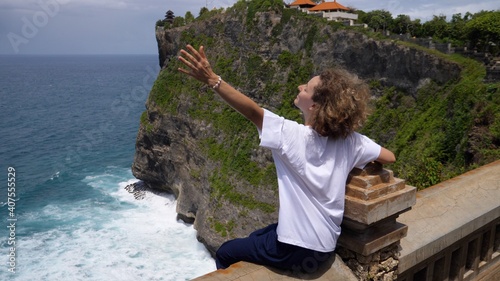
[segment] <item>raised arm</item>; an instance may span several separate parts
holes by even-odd
[[[200,47],[198,51],[190,45],[186,45],[186,50],[182,49],[179,58],[180,61],[190,69],[178,68],[179,71],[192,77],[214,89],[222,98],[225,102],[257,126],[258,129],[261,130],[263,121],[264,111],[260,106],[251,99],[239,91],[234,88],[223,80],[218,75],[214,73],[205,54],[203,45]]]

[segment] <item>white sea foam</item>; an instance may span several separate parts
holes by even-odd
[[[0,280],[150,280],[189,280],[214,270],[215,264],[208,252],[196,239],[196,232],[193,227],[176,220],[175,203],[173,196],[147,193],[143,200],[137,200],[123,188],[132,182],[130,173],[122,170],[123,176],[111,172],[88,176],[84,180],[90,188],[96,189],[109,199],[103,201],[92,199],[82,200],[77,204],[47,205],[39,212],[26,214],[21,220],[44,222],[57,225],[48,230],[19,237],[17,243],[17,273],[13,275],[1,270]]]

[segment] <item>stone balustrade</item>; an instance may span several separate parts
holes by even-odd
[[[398,263],[399,241],[406,235],[408,227],[396,220],[399,215],[409,210],[416,203],[416,188],[406,185],[405,181],[394,177],[392,171],[384,169],[380,163],[369,163],[363,170],[355,169],[350,173],[346,187],[345,209],[341,235],[338,242],[337,252],[351,269],[359,280],[396,280]]]
[[[399,268],[400,276],[398,280],[405,281],[438,280],[480,280],[485,276],[490,276],[484,281],[491,281],[500,280],[500,160],[492,163],[421,191],[417,195],[417,203],[411,211],[401,215],[400,221],[409,226],[407,236],[401,240],[401,250],[399,260]]]

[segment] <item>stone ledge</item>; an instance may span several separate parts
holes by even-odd
[[[343,229],[340,237],[337,245],[342,246],[362,255],[367,256],[402,239],[406,235],[408,228],[406,225],[394,221],[366,231],[356,232],[349,229]]]
[[[423,190],[417,193],[417,201],[411,211],[400,215],[398,221],[409,226],[407,236],[401,240],[401,252],[399,268],[400,273],[407,270],[453,244],[488,223],[500,217],[500,160]]]
[[[363,224],[368,228],[408,209],[415,204],[416,188],[405,184],[405,180],[393,177],[393,171],[384,169],[382,164],[375,162],[371,162],[362,169],[354,168],[349,174],[346,185],[344,219]]]
[[[232,265],[229,268],[212,272],[194,279],[194,281],[267,281],[290,280],[306,280],[329,281],[357,281],[357,279],[349,268],[345,265],[340,256],[336,255],[330,259],[314,273],[309,274],[305,273],[293,273],[292,271],[280,270],[264,266],[246,262],[239,262]]]
[[[403,189],[406,187],[405,180],[401,179],[395,178],[390,182],[384,182],[369,186],[364,186],[368,183],[361,181],[358,178],[354,177],[347,185],[346,188],[346,196],[348,196],[362,200],[372,200],[392,193]],[[380,179],[380,177],[376,177],[374,178]]]
[[[416,188],[411,186],[406,185],[403,189],[390,193],[381,197],[370,200],[363,200],[346,195],[345,200],[346,200],[345,207],[344,216],[352,220],[369,225],[391,216],[409,208],[415,204],[415,200]]]

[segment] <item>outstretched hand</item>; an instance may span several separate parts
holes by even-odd
[[[185,50],[183,49],[180,51],[181,55],[177,58],[188,68],[178,68],[179,71],[207,84],[214,89],[225,102],[257,126],[258,129],[262,129],[264,110],[251,99],[225,82],[222,81],[220,76],[214,73],[205,54],[203,46],[200,47],[199,50],[194,49],[191,45],[187,45]]]
[[[191,76],[199,81],[211,86],[216,84],[218,80],[218,76],[214,73],[206,56],[204,51],[204,47],[201,45],[198,51],[190,45],[186,46],[187,51],[183,49],[179,52],[182,54],[178,58],[182,63],[191,70],[187,70],[183,68],[178,68],[179,71],[190,76]]]

